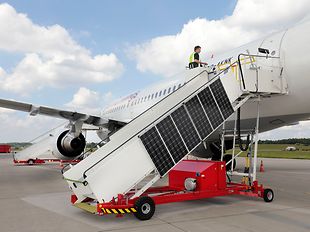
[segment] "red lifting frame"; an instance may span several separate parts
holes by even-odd
[[[182,191],[171,188],[169,186],[159,187],[153,187],[148,189],[142,196],[150,196],[154,200],[155,204],[162,204],[185,201],[210,198],[220,196],[237,195],[241,195],[255,197],[262,197],[263,195],[264,189],[262,185],[259,185],[257,181],[255,181],[252,186],[246,185],[247,184],[229,183],[228,186],[224,190],[212,191]],[[101,208],[105,208],[122,209],[133,207],[135,202],[138,198],[128,200],[131,194],[130,193],[125,195],[119,194],[118,199],[107,203],[97,203],[98,214],[102,214]],[[72,203],[76,202],[74,199]],[[153,196],[152,194],[157,194]]]
[[[152,198],[156,204],[163,204],[175,202],[179,202],[192,200],[203,199],[221,196],[236,195],[241,195],[255,197],[263,197],[264,189],[263,185],[259,185],[257,181],[254,181],[252,185],[243,184],[230,182],[226,183],[226,169],[215,168],[213,167],[222,167],[221,164],[225,168],[225,163],[220,161],[190,161],[186,160],[181,162],[194,162],[190,165],[196,166],[198,162],[204,162],[211,165],[201,172],[194,172],[182,169],[174,173],[173,170],[168,174],[175,178],[181,178],[183,172],[189,172],[184,176],[188,175],[191,176],[196,174],[197,185],[201,184],[201,187],[205,181],[209,181],[208,176],[208,172],[215,178],[222,182],[223,178],[219,177],[225,174],[225,187],[218,187],[223,185],[223,183],[216,184],[210,189],[203,190],[187,191],[182,186],[171,186],[170,180],[168,186],[156,187],[151,187],[144,192],[142,196],[148,196]],[[135,201],[139,198],[129,199],[135,192],[133,190],[124,195],[119,194],[118,197],[110,202],[97,204],[97,213],[101,215],[103,214],[102,208],[109,209],[124,209],[134,207]],[[76,200],[76,198],[73,194],[71,201],[73,204]],[[206,177],[203,173],[207,173]],[[195,188],[199,190],[199,187]],[[203,188],[208,188],[208,186]]]

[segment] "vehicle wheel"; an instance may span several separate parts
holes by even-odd
[[[30,159],[27,161],[28,165],[33,165],[34,164],[34,160],[32,159]]]
[[[225,156],[224,154],[223,161],[225,161],[227,163],[228,162],[232,159],[232,155],[230,154],[226,154]],[[226,166],[226,170],[229,171],[231,170],[231,165],[232,163],[230,163]],[[234,170],[236,167],[236,158],[233,163],[233,167]]]
[[[135,217],[139,219],[140,220],[147,220],[151,219],[154,214],[155,210],[155,204],[152,198],[147,196],[142,196],[136,201],[134,206],[137,212],[134,213]]]
[[[265,189],[263,195],[264,201],[270,203],[268,202],[272,202],[274,198],[274,194],[273,190],[269,189]]]

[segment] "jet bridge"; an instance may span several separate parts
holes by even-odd
[[[100,203],[109,202],[122,195],[132,192],[128,199],[134,199],[140,196],[158,180],[164,176],[173,168],[188,154],[211,135],[215,131],[239,108],[250,99],[262,95],[287,94],[287,88],[286,82],[282,77],[282,68],[274,64],[274,59],[280,59],[276,57],[270,57],[245,54],[240,54],[235,62],[231,63],[224,69],[215,73],[210,73],[204,68],[199,68],[188,70],[184,74],[191,78],[184,85],[138,116],[128,124],[112,135],[109,142],[84,160],[72,167],[63,174],[65,179],[76,196],[75,204],[90,198]]]

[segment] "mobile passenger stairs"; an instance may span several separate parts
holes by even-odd
[[[13,154],[13,163],[18,166],[25,165],[34,165],[49,164],[53,163],[60,164],[61,167],[65,164],[75,164],[79,162],[79,159],[69,160],[63,160],[56,158],[53,154],[53,150],[52,145],[55,139],[55,135],[60,129],[65,127],[66,123],[62,123],[56,127],[42,134],[28,142],[29,145],[18,152]]]
[[[234,145],[232,163],[239,154],[235,154],[235,145],[242,135],[238,133],[238,113],[236,113],[235,126],[233,132],[225,130],[225,123],[242,106],[247,102],[252,101],[259,106],[261,97],[283,94],[287,94],[287,85],[285,80],[282,76],[279,57],[275,57],[245,54],[240,54],[237,60],[211,73],[205,68],[197,68],[186,71],[186,75],[190,77],[186,84],[157,103],[111,136],[109,142],[91,155],[68,170],[63,174],[73,193],[71,201],[75,206],[96,214],[115,214],[119,216],[126,213],[134,213],[137,218],[143,220],[149,219],[153,216],[156,204],[160,204],[220,196],[229,195],[244,195],[263,198],[267,202],[273,201],[273,193],[271,189],[266,189],[256,181],[257,150],[259,126],[259,107],[257,113],[257,124],[248,143],[252,163],[248,173],[238,173],[232,169],[226,173],[225,161],[182,160],[213,133],[223,128],[222,144],[227,136],[233,137]],[[154,184],[168,173],[169,185],[162,187],[153,187]],[[241,183],[232,182],[230,177],[234,175],[247,176],[249,181]]]

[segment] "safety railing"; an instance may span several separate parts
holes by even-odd
[[[163,112],[162,116],[156,119],[140,130],[125,141],[110,152],[104,157],[96,162],[84,171],[83,176],[84,180],[87,176],[86,173],[96,166],[108,157],[115,151],[124,145],[129,141],[136,136],[137,136],[143,131],[148,128],[157,121],[159,120],[165,115],[170,112],[178,106],[184,102],[192,96],[196,94],[202,89],[216,80],[224,73],[232,67],[239,63],[236,61],[232,63],[231,63],[228,67],[222,70],[204,84],[190,94],[189,95],[178,102],[171,108],[165,112]],[[149,108],[140,114],[131,121],[137,120],[137,118],[148,111],[152,110],[153,108],[168,97],[169,97],[179,91],[191,82],[195,80],[197,78],[204,73],[208,73],[207,70],[203,70],[203,71],[196,75],[188,81],[182,86],[178,89],[165,97]],[[243,77],[240,81],[245,82]],[[246,85],[243,83],[244,87]],[[241,67],[240,64],[239,67]]]
[[[242,65],[244,65],[241,60],[241,56],[248,57],[250,58],[250,61],[252,65],[255,61],[254,62],[252,58],[256,57],[260,58],[271,59],[280,59],[280,57],[278,56],[271,56],[265,55],[267,56],[260,55],[256,55],[240,53],[238,56],[237,61],[239,67],[240,75],[242,82],[243,91],[247,89],[246,86],[244,78],[244,74],[243,72]],[[256,83],[256,91],[253,93],[257,93],[258,91],[258,84],[259,78],[257,78]]]

